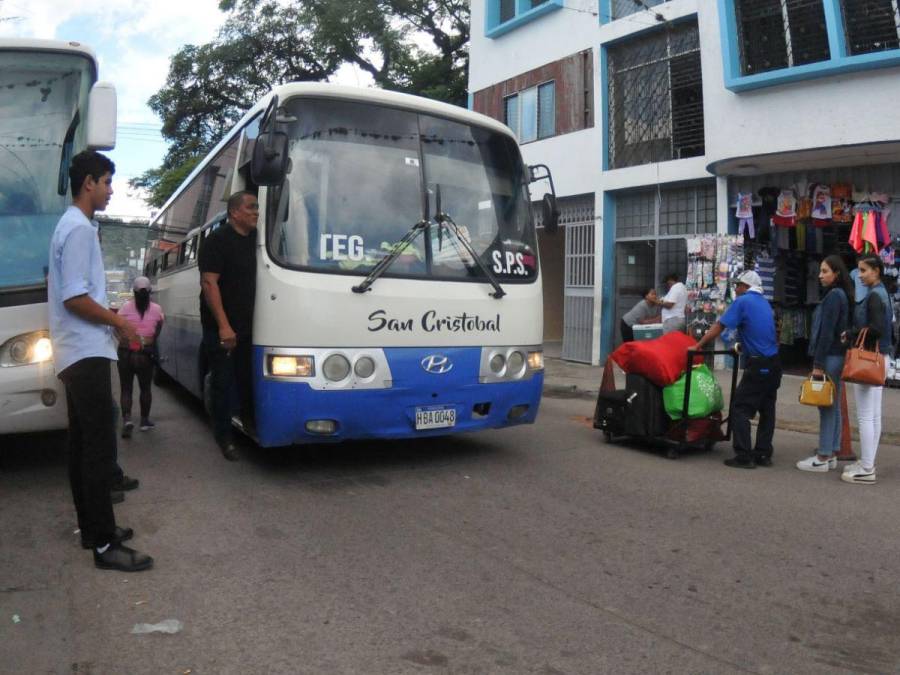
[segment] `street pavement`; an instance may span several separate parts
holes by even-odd
[[[198,403],[174,386],[155,390],[156,429],[120,443],[121,463],[142,482],[116,510],[118,522],[136,529],[135,546],[155,556],[155,569],[134,575],[96,570],[77,541],[60,434],[3,438],[0,459],[0,673],[538,673],[900,673],[900,586],[898,579],[897,505],[900,498],[900,456],[896,445],[881,446],[877,486],[865,487],[841,483],[838,473],[805,474],[792,467],[814,447],[814,435],[778,429],[774,467],[750,471],[726,469],[727,444],[667,461],[656,449],[607,443],[589,424],[594,403],[555,367],[575,368],[585,383],[596,378],[588,368],[548,362],[547,393],[536,425],[441,439],[266,450],[244,446],[242,462],[228,463],[217,453]],[[171,619],[184,624],[176,634],[132,635],[134,625]]]

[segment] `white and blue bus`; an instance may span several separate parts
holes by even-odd
[[[457,107],[403,94],[322,84],[296,83],[279,86],[254,106],[185,181],[150,224],[158,237],[146,267],[168,319],[158,344],[162,370],[200,397],[208,378],[201,342],[197,256],[207,234],[225,221],[225,200],[240,189],[257,193],[260,204],[253,344],[255,429],[247,430],[262,447],[353,439],[417,437],[532,423],[538,414],[543,380],[541,275],[529,183],[550,177],[546,167],[525,167],[512,131],[494,120]],[[540,203],[548,232],[556,227],[556,197],[549,192]]]
[[[116,116],[115,90],[109,84],[97,82],[97,61],[92,51],[80,43],[42,40],[0,39],[0,434],[60,429],[67,427],[65,399],[54,369],[48,327],[46,274],[50,239],[57,223],[70,201],[68,170],[70,157],[86,148],[109,149],[115,146]]]

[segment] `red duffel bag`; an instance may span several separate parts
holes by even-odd
[[[693,338],[679,331],[673,331],[658,338],[644,341],[633,341],[624,343],[612,353],[611,357],[624,372],[641,375],[661,387],[667,386],[675,382],[685,371],[688,348],[697,344]],[[702,363],[702,355],[697,359]]]

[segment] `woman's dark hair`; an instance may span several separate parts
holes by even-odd
[[[858,261],[863,263],[870,268],[878,270],[881,282],[890,296],[896,291],[896,284],[894,278],[885,276],[885,270],[883,261],[880,256],[873,254],[868,254],[859,258]]]
[[[832,272],[834,272],[837,276],[831,288],[838,288],[844,291],[851,306],[853,305],[855,296],[854,285],[843,259],[839,255],[833,254],[824,258],[822,262],[826,264]]]
[[[654,287],[647,287],[642,293],[642,298],[646,298],[650,292],[654,291],[657,289]]]
[[[672,281],[677,283],[679,281],[679,277],[677,273],[673,272],[671,272],[665,276],[664,281],[667,282],[671,280]]]

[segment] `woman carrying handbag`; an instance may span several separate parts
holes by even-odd
[[[866,301],[858,305],[854,312],[853,329],[847,336],[847,344],[853,344],[862,336],[861,349],[886,355],[891,353],[891,343],[893,312],[887,291],[882,281],[884,267],[881,258],[876,255],[866,255],[858,260],[859,279],[869,290]],[[880,384],[851,384],[857,408],[861,452],[859,461],[845,467],[841,480],[855,484],[872,485],[876,482],[875,459],[881,434],[882,400],[883,385],[887,372],[887,360],[881,359],[883,373],[880,378]],[[848,355],[848,366],[851,360]]]
[[[853,285],[846,267],[838,255],[830,255],[820,263],[819,280],[826,294],[814,313],[808,354],[813,357],[812,379],[826,380],[833,389],[832,405],[818,407],[820,420],[818,449],[812,456],[797,462],[797,469],[810,472],[826,472],[837,467],[836,455],[840,448],[842,423],[840,402],[841,386],[841,375],[844,364],[846,348],[841,339],[850,325],[850,300],[853,296]]]

